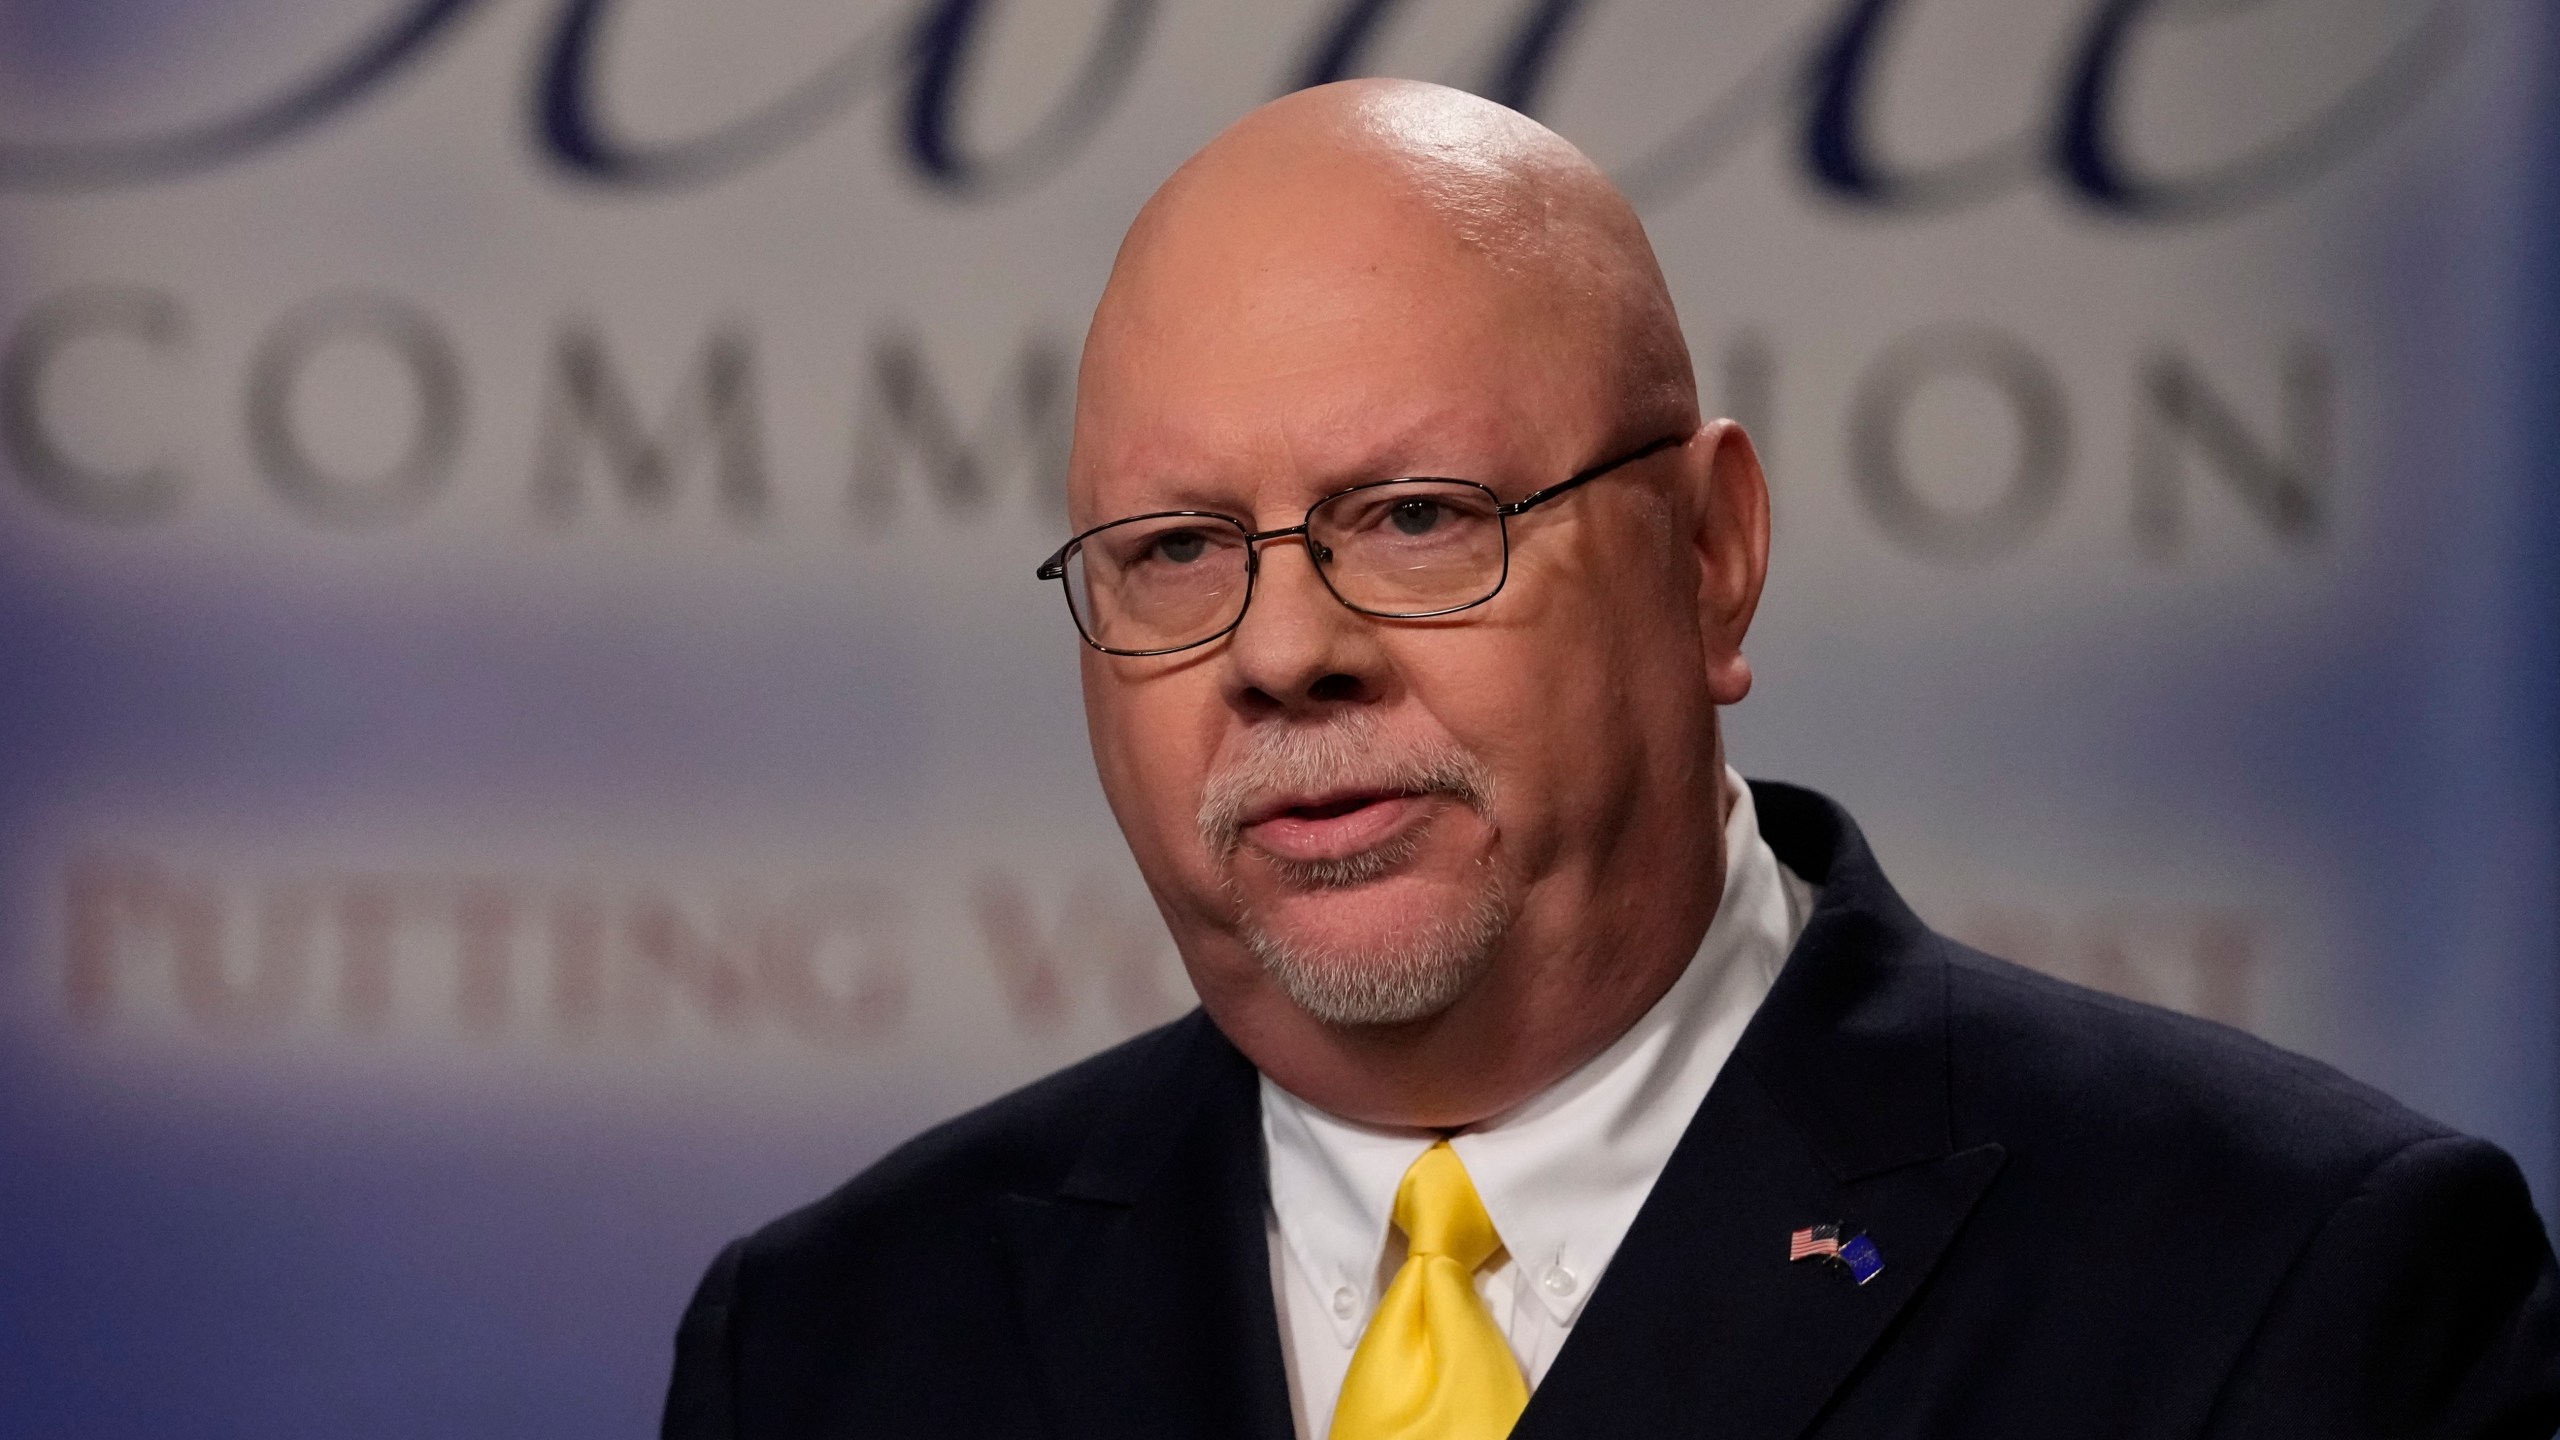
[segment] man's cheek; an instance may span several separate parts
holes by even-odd
[[[1418,637],[1438,644],[1424,653],[1412,655],[1397,667],[1416,701],[1462,744],[1470,744],[1474,735],[1494,736],[1512,733],[1523,717],[1536,710],[1546,679],[1537,672],[1534,658],[1515,645],[1486,642],[1500,638],[1488,633],[1454,628]]]
[[[1192,834],[1209,767],[1209,751],[1197,727],[1183,715],[1169,713],[1161,706],[1136,706],[1128,717],[1119,760],[1132,793],[1147,810],[1149,825],[1170,844]]]

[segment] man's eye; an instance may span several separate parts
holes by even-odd
[[[1438,527],[1446,517],[1447,507],[1437,501],[1418,499],[1400,500],[1390,507],[1388,517],[1391,524],[1401,533],[1408,536],[1421,536]]]
[[[1207,549],[1207,538],[1197,531],[1177,531],[1158,538],[1151,547],[1152,557],[1176,564],[1190,564],[1200,559]]]

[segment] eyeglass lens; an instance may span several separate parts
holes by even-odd
[[[1308,516],[1308,552],[1338,599],[1358,610],[1387,617],[1417,617],[1464,608],[1488,598],[1502,582],[1505,560],[1503,524],[1495,497],[1483,487],[1458,481],[1410,480],[1361,487],[1327,498]],[[1137,518],[1093,532],[1067,558],[1065,579],[1075,616],[1093,643],[1112,650],[1169,650],[1204,641],[1236,624],[1249,597],[1252,566],[1247,531],[1229,520],[1204,515]]]
[[[1087,537],[1068,558],[1064,576],[1075,617],[1093,643],[1108,649],[1140,651],[1176,648],[1218,634],[1239,619],[1249,591],[1251,561],[1245,529],[1215,516],[1144,517],[1102,528]]]

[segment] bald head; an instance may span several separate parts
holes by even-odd
[[[1577,269],[1594,279],[1614,271],[1660,283],[1649,249],[1631,208],[1581,152],[1533,119],[1460,90],[1404,80],[1354,80],[1293,92],[1249,113],[1178,169],[1140,214],[1120,263],[1143,262],[1190,221],[1244,203],[1265,220],[1310,200],[1338,207],[1383,206],[1402,211],[1514,273],[1567,281]],[[1278,204],[1252,205],[1257,194]]]
[[[1699,424],[1691,364],[1659,266],[1633,209],[1586,156],[1544,126],[1507,108],[1451,88],[1402,80],[1354,80],[1292,93],[1252,111],[1181,167],[1144,207],[1125,239],[1088,336],[1079,394],[1079,429],[1101,409],[1147,402],[1125,383],[1154,383],[1131,354],[1194,342],[1231,347],[1351,322],[1450,333],[1453,339],[1534,351],[1570,391],[1563,404],[1605,398],[1609,438],[1686,432]]]

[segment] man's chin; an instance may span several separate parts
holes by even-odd
[[[1240,884],[1244,940],[1265,972],[1300,1008],[1328,1024],[1368,1026],[1407,1023],[1444,1011],[1483,977],[1507,927],[1508,909],[1490,873],[1478,867],[1463,878],[1398,871],[1357,883],[1303,888],[1278,886],[1259,896]]]
[[[1271,931],[1328,943],[1392,931],[1429,916],[1462,907],[1484,881],[1478,876],[1436,874],[1415,865],[1408,856],[1394,864],[1379,863],[1372,854],[1327,863],[1312,873],[1306,864],[1245,860],[1233,867],[1230,889],[1246,911]]]

